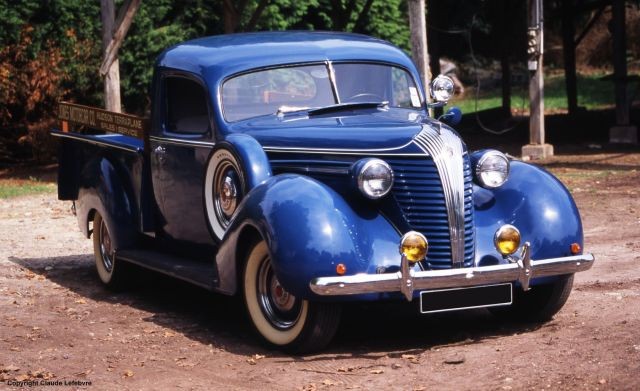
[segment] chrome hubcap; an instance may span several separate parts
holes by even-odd
[[[262,311],[269,322],[275,327],[279,329],[285,330],[294,326],[300,317],[301,307],[301,300],[296,299],[293,295],[286,291],[279,282],[271,266],[270,260],[267,256],[262,262],[258,270],[257,287],[258,301]]]
[[[238,176],[231,162],[226,161],[222,163],[216,172],[214,180],[214,187],[213,191],[216,216],[223,227],[227,227],[237,207],[240,193],[238,187],[239,183]]]
[[[229,218],[236,209],[237,197],[237,193],[236,182],[232,176],[233,174],[232,170],[228,170],[224,177],[221,190],[220,197],[220,202],[221,208],[224,213]]]

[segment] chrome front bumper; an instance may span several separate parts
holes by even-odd
[[[413,271],[406,257],[402,256],[400,271],[395,273],[377,274],[361,274],[348,276],[322,277],[313,279],[310,283],[310,287],[313,292],[322,296],[332,296],[390,292],[402,292],[408,301],[412,300],[414,290],[423,290],[477,286],[508,282],[519,282],[523,290],[528,290],[531,278],[568,274],[587,270],[591,268],[595,259],[592,254],[588,254],[540,260],[530,260],[530,243],[525,243],[519,256],[513,256],[507,257],[510,263],[490,266],[423,271]]]

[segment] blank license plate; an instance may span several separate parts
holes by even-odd
[[[513,300],[511,283],[500,284],[462,288],[458,288],[424,291],[420,292],[420,305],[421,313],[429,313],[488,307],[510,305]]]

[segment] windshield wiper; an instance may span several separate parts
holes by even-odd
[[[343,111],[347,110],[368,108],[387,107],[389,103],[388,101],[383,101],[381,102],[355,102],[335,104],[333,105],[309,110],[308,113],[309,116],[320,115],[328,113]]]

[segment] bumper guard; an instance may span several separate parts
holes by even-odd
[[[595,259],[591,253],[580,255],[540,260],[531,260],[530,255],[530,245],[527,241],[523,246],[520,256],[514,255],[507,257],[509,264],[441,270],[417,271],[412,270],[409,262],[403,254],[401,261],[401,270],[395,273],[377,274],[360,274],[348,276],[324,277],[315,278],[310,283],[311,290],[318,295],[324,296],[347,295],[401,291],[408,301],[412,300],[414,290],[423,290],[460,287],[466,287],[518,281],[524,291],[528,290],[531,278],[568,274],[587,270],[591,268]]]

